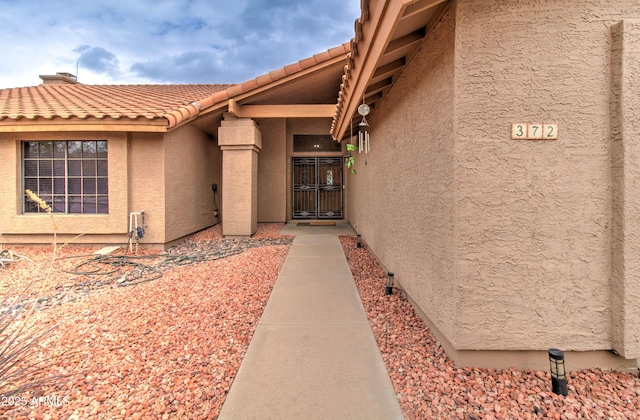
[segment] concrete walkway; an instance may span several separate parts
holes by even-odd
[[[280,233],[296,236],[234,382],[219,416],[220,420],[265,419],[403,419],[401,410],[366,316],[337,234],[354,234],[350,227],[339,221],[337,226],[297,226],[288,223]]]

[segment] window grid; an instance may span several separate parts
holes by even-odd
[[[24,189],[30,189],[51,206],[52,210],[56,213],[87,214],[108,214],[108,183],[107,160],[108,155],[107,140],[97,141],[29,141],[23,142],[23,173]],[[45,211],[25,195],[23,203],[24,213],[39,213]]]

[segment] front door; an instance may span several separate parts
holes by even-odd
[[[319,157],[295,157],[293,161],[293,200],[293,207],[292,218],[321,219],[339,219],[343,217],[343,186],[342,157],[325,158]]]

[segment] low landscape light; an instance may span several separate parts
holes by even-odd
[[[389,295],[392,294],[394,281],[394,273],[392,272],[388,272],[387,275],[387,279],[385,289],[385,295]]]
[[[552,387],[552,391],[557,394],[566,396],[568,394],[566,372],[564,352],[555,348],[550,348],[548,352],[551,373]]]

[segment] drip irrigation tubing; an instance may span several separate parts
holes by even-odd
[[[129,286],[155,280],[161,277],[165,271],[174,267],[194,264],[226,258],[243,252],[252,248],[273,245],[283,245],[291,243],[291,239],[276,238],[268,239],[244,239],[222,240],[203,242],[188,241],[163,253],[143,255],[98,255],[90,254],[70,256],[57,258],[56,261],[70,260],[83,258],[81,262],[69,268],[56,267],[66,273],[78,276],[99,277],[108,277],[104,280],[98,282],[100,286],[116,282],[119,287]],[[82,286],[88,286],[87,282],[78,284]],[[156,263],[144,263],[148,261]]]
[[[102,289],[132,286],[156,280],[162,277],[165,272],[173,268],[212,261],[230,257],[254,248],[267,246],[288,245],[293,241],[289,238],[268,238],[254,239],[224,239],[208,241],[186,241],[163,252],[155,254],[137,255],[126,254],[122,255],[106,254],[108,255],[86,254],[59,257],[55,259],[55,268],[71,276],[66,284],[58,284],[44,296],[36,298],[25,297],[17,306],[23,306],[35,302],[42,309],[58,304],[75,300],[82,296]]]

